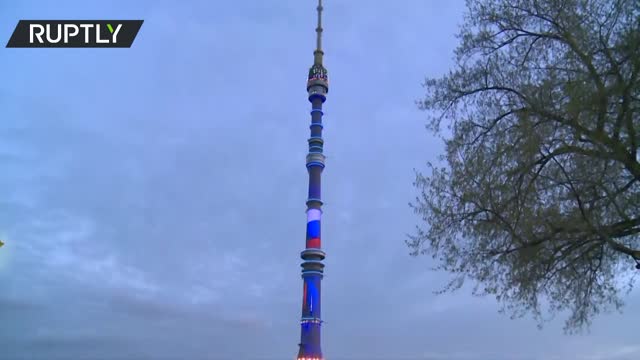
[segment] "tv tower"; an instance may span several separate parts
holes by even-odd
[[[301,327],[301,337],[297,360],[323,360],[321,345],[321,282],[323,274],[325,254],[321,248],[321,218],[322,214],[321,185],[321,175],[325,165],[325,158],[323,154],[322,121],[322,106],[325,101],[328,90],[328,80],[327,71],[323,66],[322,35],[322,0],[318,0],[317,12],[316,47],[314,54],[314,62],[309,71],[307,85],[308,99],[312,106],[311,114],[310,137],[308,141],[309,151],[306,158],[306,165],[309,176],[308,198],[306,203],[307,209],[306,248],[301,253],[302,263],[303,293]]]

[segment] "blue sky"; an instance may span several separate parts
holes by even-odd
[[[132,49],[0,49],[0,235],[7,243],[0,251],[0,354],[10,359],[260,359],[293,358],[297,351],[302,286],[298,256],[304,245],[307,174],[304,166],[310,106],[306,99],[305,78],[313,59],[315,1],[242,1],[17,1],[0,3],[0,40],[6,42],[19,19],[145,19]],[[561,318],[539,331],[531,319],[509,320],[493,300],[470,297],[468,289],[439,298],[431,294],[445,283],[448,275],[431,272],[430,258],[411,258],[402,240],[419,221],[406,204],[414,198],[413,172],[442,153],[442,143],[424,130],[425,116],[415,106],[424,76],[437,76],[449,70],[464,9],[463,1],[406,0],[391,2],[326,0],[325,7],[325,59],[332,85],[325,108],[325,148],[323,244],[328,255],[323,291],[323,349],[328,359],[544,360],[549,359],[625,360],[640,357],[636,326],[640,313],[640,292],[630,293],[623,314],[606,314],[597,319],[588,335],[563,336]]]

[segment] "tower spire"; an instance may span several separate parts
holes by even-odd
[[[322,34],[323,30],[322,25],[322,10],[323,12],[322,0],[318,0],[317,13],[317,26],[316,31],[317,35],[316,42],[316,49],[314,52],[314,64],[322,65],[323,55],[324,53],[322,49]]]

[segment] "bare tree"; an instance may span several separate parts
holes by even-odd
[[[447,152],[441,159],[448,167],[429,164],[430,174],[417,174],[416,184],[421,194],[411,205],[425,222],[407,241],[413,255],[429,254],[439,261],[438,268],[454,274],[454,278],[442,292],[457,290],[467,279],[475,283],[474,292],[479,295],[493,295],[513,317],[532,313],[540,324],[560,312],[569,311],[564,330],[570,332],[587,328],[596,313],[621,308],[624,289],[630,289],[640,264],[640,83],[640,2],[636,0],[469,0],[467,13],[459,35],[460,43],[455,52],[456,67],[444,77],[425,80],[426,96],[418,105],[430,114],[428,129],[444,137]],[[447,124],[448,131],[441,131],[441,124]]]

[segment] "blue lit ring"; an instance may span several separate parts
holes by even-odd
[[[310,126],[311,129],[313,126],[318,126],[323,129],[323,124],[321,123],[312,123]]]
[[[311,103],[315,97],[319,97],[322,100],[323,104],[326,100],[326,97],[323,95],[317,93],[310,95],[308,98]]]
[[[307,162],[306,167],[309,168],[313,166],[318,166],[324,168],[325,166],[324,164],[319,162],[313,161],[308,163]]]
[[[311,114],[315,113],[313,112],[318,112],[322,115],[324,115],[323,111],[320,109],[315,109],[315,108],[311,110]]]

